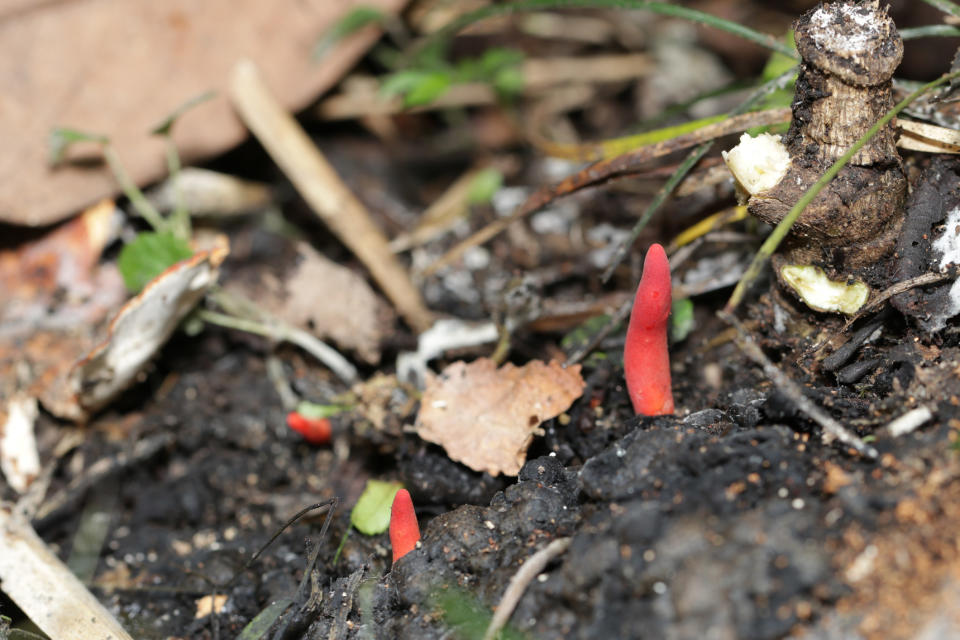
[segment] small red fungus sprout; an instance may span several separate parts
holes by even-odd
[[[325,418],[308,418],[295,411],[293,411],[287,414],[286,419],[287,424],[290,428],[303,436],[303,438],[312,444],[326,444],[330,442],[332,433],[332,427],[329,419]]]
[[[405,489],[400,489],[395,495],[392,505],[389,532],[393,554],[393,562],[395,563],[401,558],[416,547],[417,543],[420,539],[420,532],[413,504],[409,492]]]
[[[671,280],[668,261],[663,246],[653,243],[646,254],[641,280],[638,287],[627,331],[624,353],[624,366],[627,389],[636,414],[649,416],[674,413],[669,357],[667,347],[667,322],[671,307]]]

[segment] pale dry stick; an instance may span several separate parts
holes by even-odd
[[[133,640],[115,618],[79,580],[36,533],[25,518],[6,504],[0,504],[0,580],[4,592],[48,637],[78,640]]]
[[[235,66],[231,80],[231,95],[233,103],[242,119],[316,213],[330,229],[364,264],[380,287],[409,325],[418,333],[432,325],[432,315],[406,271],[390,250],[387,239],[373,221],[365,207],[343,182],[329,163],[292,116],[279,105],[265,84],[253,62],[244,59]]]
[[[268,319],[258,320],[225,314],[205,309],[201,309],[196,312],[199,319],[212,324],[259,335],[278,341],[286,341],[303,349],[315,357],[348,385],[357,380],[357,369],[337,351],[308,332],[281,322]]]
[[[931,153],[948,153],[955,154],[960,153],[960,131],[926,123],[903,119],[895,119],[895,125],[901,130],[897,143],[900,148]]]
[[[494,640],[506,624],[531,581],[544,569],[551,560],[565,552],[570,545],[571,537],[555,539],[545,547],[532,555],[521,567],[511,579],[506,590],[497,606],[496,610],[484,635],[482,640]]]
[[[598,162],[577,174],[569,177],[557,184],[542,188],[533,194],[509,216],[496,220],[452,248],[423,271],[425,275],[430,275],[453,262],[469,249],[485,243],[503,231],[515,222],[537,211],[558,198],[591,186],[595,186],[616,178],[638,172],[647,162],[689,147],[755,126],[774,124],[787,121],[790,114],[790,109],[776,109],[759,112],[753,112],[732,117],[670,140],[653,144],[615,158]]]
[[[765,374],[774,384],[797,408],[820,426],[824,432],[824,439],[829,436],[851,447],[866,458],[875,459],[880,455],[876,449],[848,430],[806,396],[799,385],[773,364],[735,316],[731,313],[721,311],[717,314],[734,327],[738,335],[737,343],[744,354],[762,368]]]

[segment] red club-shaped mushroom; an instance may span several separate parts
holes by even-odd
[[[392,503],[389,533],[393,554],[393,562],[395,563],[406,554],[413,550],[420,539],[420,533],[417,519],[410,494],[407,489],[400,489],[395,495]]]
[[[674,413],[669,359],[667,344],[668,319],[671,307],[671,280],[668,260],[663,247],[654,243],[647,252],[627,331],[624,353],[624,366],[627,389],[636,414],[650,416]]]
[[[326,444],[330,442],[332,434],[332,427],[329,418],[310,418],[303,415],[296,411],[287,414],[286,420],[288,427],[305,437],[303,438],[312,444]]]

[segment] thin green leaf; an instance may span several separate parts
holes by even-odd
[[[190,257],[193,253],[188,244],[184,241],[169,233],[144,232],[137,235],[133,241],[123,247],[118,259],[118,266],[126,286],[132,292],[139,292],[152,280],[173,264]]]
[[[838,174],[841,170],[858,151],[898,114],[915,100],[927,92],[960,76],[960,71],[945,74],[921,87],[902,100],[871,126],[866,133],[845,152],[803,195],[769,235],[758,251],[747,270],[741,278],[724,308],[723,313],[731,315],[742,300],[745,293],[760,273],[766,262],[780,244],[803,211],[814,199]]]
[[[403,97],[405,107],[419,106],[433,101],[445,92],[452,85],[452,79],[449,73],[444,71],[412,70],[406,70],[389,75],[381,86],[381,94],[387,98],[399,95]]]
[[[179,106],[158,125],[151,130],[151,135],[168,135],[176,121],[185,113],[196,106],[210,100],[216,96],[216,92],[211,89],[201,94],[191,98]]]
[[[793,70],[792,79],[783,86],[772,92],[761,102],[758,109],[771,109],[791,106],[794,96],[797,71],[796,57],[789,57],[778,51],[773,51],[770,55],[761,74],[762,81],[766,82],[774,79],[789,71]],[[778,129],[783,131],[787,125],[781,124],[780,125],[753,127],[745,132],[754,137],[762,133]],[[789,30],[784,38],[784,43],[796,53],[794,35],[793,31]]]
[[[84,132],[74,129],[58,127],[51,130],[48,139],[48,161],[50,165],[55,166],[62,162],[67,151],[72,144],[79,142],[93,142],[101,145],[105,145],[109,143],[109,138],[103,135]]]
[[[482,640],[492,618],[490,611],[476,596],[467,591],[455,587],[433,592],[430,598],[441,612],[444,623],[456,631],[456,637],[462,640]],[[496,637],[500,640],[524,640],[528,637],[507,625]]]
[[[578,348],[588,344],[595,334],[605,328],[612,318],[607,314],[602,314],[588,319],[567,333],[561,338],[560,345],[565,351],[570,352],[575,348]]]
[[[484,204],[488,203],[502,186],[504,178],[502,172],[494,168],[490,167],[482,170],[472,179],[468,187],[467,194],[467,201],[471,204]]]
[[[301,401],[296,408],[296,412],[308,419],[315,419],[328,418],[339,414],[349,409],[349,407],[341,405],[323,405],[305,401]]]
[[[908,40],[929,37],[956,37],[960,36],[960,28],[949,25],[928,25],[920,27],[908,28],[899,30],[902,40]]]
[[[480,76],[478,79],[491,78],[504,69],[521,65],[525,57],[522,51],[514,49],[502,47],[495,47],[485,51],[478,61],[478,69]]]
[[[520,66],[514,66],[499,70],[494,76],[490,83],[499,96],[508,99],[520,95],[524,89],[525,83],[525,79]]]
[[[386,531],[389,526],[392,503],[395,495],[402,487],[402,483],[373,480],[368,480],[367,485],[350,514],[350,520],[352,525],[365,535],[377,535]]]
[[[266,634],[277,619],[294,601],[289,598],[282,598],[273,602],[257,614],[243,629],[236,640],[259,640]]]
[[[694,327],[694,306],[692,301],[688,298],[678,299],[672,302],[671,321],[671,337],[674,342],[679,342],[683,340],[687,337]]]
[[[407,108],[429,104],[444,94],[449,89],[452,84],[452,80],[449,75],[441,72],[425,74],[420,82],[404,95],[404,106]]]
[[[374,7],[358,6],[349,12],[321,36],[313,48],[312,56],[313,60],[320,60],[337,44],[345,38],[370,25],[381,25],[386,22],[387,17],[382,11]]]

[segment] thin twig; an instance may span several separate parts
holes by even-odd
[[[619,265],[627,256],[634,243],[653,216],[670,196],[674,190],[690,171],[704,156],[713,147],[713,140],[701,144],[691,151],[677,169],[658,191],[640,218],[634,225],[629,235],[621,244],[612,257],[606,269],[600,278],[601,283],[606,283],[611,277]]]
[[[303,510],[294,517],[291,522],[297,519],[311,510],[319,508],[325,505],[329,507],[318,537],[318,540],[310,554],[305,570],[297,591],[295,602],[301,604],[301,610],[317,603],[310,602],[307,598],[307,593],[320,593],[317,585],[313,583],[314,589],[309,589],[312,583],[314,570],[321,551],[325,537],[334,513],[339,503],[339,499],[335,497],[323,503],[319,503]],[[288,628],[294,616],[292,612],[286,616],[274,635],[274,640],[279,640],[285,637]],[[256,559],[266,546],[265,544],[255,555],[250,562]],[[280,531],[271,539],[270,543],[278,536]],[[290,521],[284,527],[289,526]]]
[[[156,232],[164,232],[169,230],[169,225],[167,221],[146,197],[126,171],[116,152],[110,143],[104,143],[102,151],[105,159],[118,185],[131,204]]]
[[[632,310],[634,300],[630,299],[619,308],[610,318],[606,324],[589,339],[587,343],[583,345],[571,354],[564,364],[567,366],[579,363],[583,358],[589,354],[621,323],[625,320]]]
[[[334,349],[305,331],[279,322],[263,322],[251,319],[238,317],[200,308],[196,313],[197,317],[205,322],[260,335],[278,341],[285,341],[300,347],[315,357],[326,366],[345,383],[351,384],[357,380],[357,369]]]
[[[761,367],[765,374],[784,395],[795,404],[798,410],[805,414],[822,428],[825,434],[851,447],[863,456],[870,459],[876,459],[879,455],[876,449],[848,430],[806,396],[799,385],[778,368],[765,354],[735,316],[721,310],[718,315],[736,329],[738,336],[737,343],[745,355]]]
[[[648,171],[647,162],[707,141],[752,127],[779,123],[789,120],[789,109],[776,109],[765,111],[742,114],[675,138],[643,147],[632,152],[595,163],[557,183],[537,190],[509,216],[498,219],[455,246],[422,272],[426,277],[455,261],[469,249],[485,243],[506,229],[515,222],[543,208],[561,197],[616,179]]]
[[[873,300],[859,309],[857,313],[846,322],[845,329],[864,316],[878,308],[889,299],[894,296],[905,292],[916,287],[937,283],[954,277],[950,273],[928,272],[915,277],[895,283],[876,296]]]
[[[532,555],[521,567],[511,579],[506,590],[497,606],[494,614],[482,640],[494,640],[509,619],[531,581],[543,570],[551,560],[565,552],[571,543],[571,537],[555,539],[545,547]]]
[[[36,528],[42,531],[57,515],[64,507],[75,507],[81,504],[86,493],[103,480],[125,469],[145,461],[174,442],[174,436],[170,433],[163,433],[136,441],[131,451],[123,451],[112,456],[98,460],[85,470],[82,475],[74,478],[67,486],[44,502],[32,517]]]
[[[298,346],[314,356],[330,369],[345,383],[352,384],[356,380],[357,370],[344,356],[305,330],[292,326],[270,314],[253,302],[220,288],[214,288],[209,295],[210,299],[223,309],[226,313],[219,313],[200,308],[196,313],[203,320],[226,327],[251,332],[278,341],[285,341]]]
[[[650,220],[654,214],[672,193],[689,172],[713,146],[713,139],[701,144],[688,154],[686,158],[658,192],[639,220],[634,226],[629,237],[623,242],[614,255],[605,271],[601,277],[601,282],[607,282],[617,267],[625,258],[642,230]],[[730,112],[731,120],[751,109],[765,97],[776,89],[785,86],[794,76],[796,70],[792,68],[776,78],[765,83],[751,94],[747,99]]]

